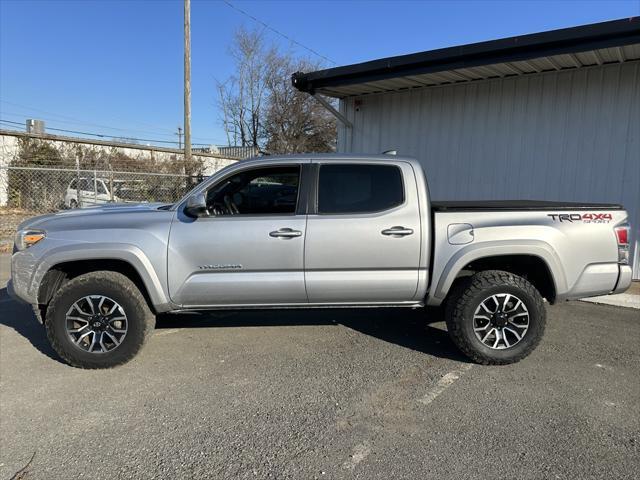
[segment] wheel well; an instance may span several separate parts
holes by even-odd
[[[509,272],[527,279],[540,293],[551,304],[555,302],[556,294],[556,290],[554,280],[550,270],[545,261],[539,257],[532,255],[506,255],[502,256],[485,257],[475,260],[466,265],[458,274],[457,278],[485,270],[501,270]]]
[[[154,311],[153,305],[148,294],[145,284],[136,269],[129,263],[123,260],[113,259],[91,259],[89,260],[83,260],[66,262],[55,265],[45,274],[39,288],[38,295],[38,300],[41,310],[45,309],[56,291],[63,285],[70,280],[80,275],[95,271],[111,271],[121,273],[130,279],[137,287],[143,295],[151,310]]]

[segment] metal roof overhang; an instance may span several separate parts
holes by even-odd
[[[307,73],[297,72],[292,75],[292,83],[295,88],[304,92],[338,98],[432,86],[476,81],[485,79],[523,75],[640,60],[640,16],[624,19],[508,38],[380,59],[362,63]]]

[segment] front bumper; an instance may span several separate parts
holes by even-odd
[[[7,287],[8,291],[12,297],[25,303],[32,304],[37,304],[37,291],[33,293],[32,286],[32,275],[35,269],[35,261],[33,255],[29,252],[18,252],[13,254],[11,260],[11,278]]]
[[[12,279],[10,279],[7,284],[7,292],[10,297],[15,300],[21,303],[27,304],[28,303],[25,299],[21,297],[16,293]]]

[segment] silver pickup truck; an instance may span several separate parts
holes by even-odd
[[[371,156],[320,155],[280,157],[243,161],[221,170],[175,204],[113,205],[68,211],[33,218],[20,225],[15,240],[9,292],[34,306],[56,351],[73,366],[102,369],[124,363],[135,356],[154,327],[156,313],[216,309],[300,307],[401,307],[444,306],[449,333],[457,346],[474,361],[484,364],[508,364],[522,359],[536,347],[545,331],[545,298],[548,303],[624,291],[631,284],[631,269],[628,263],[628,214],[618,205],[521,201],[431,202],[423,167],[414,159],[387,155]]]

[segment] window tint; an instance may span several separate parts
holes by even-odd
[[[73,179],[75,180],[72,180],[68,188],[71,189],[76,189],[77,187],[77,179]]]
[[[210,189],[207,194],[207,207],[211,213],[216,215],[257,214],[295,214],[298,194],[300,171],[300,166],[270,167],[244,171],[228,178],[219,183]]]
[[[358,213],[375,212],[389,209],[404,203],[404,193],[401,172],[399,168],[391,165],[379,165],[338,164],[320,166],[318,193],[318,212],[326,214],[337,213]]]
[[[80,178],[80,190],[85,191],[93,191],[93,182],[91,182],[87,179],[82,178],[81,180]]]
[[[99,181],[96,183],[97,187],[97,193],[100,194],[107,194],[107,191],[105,186],[103,182],[101,181]]]

